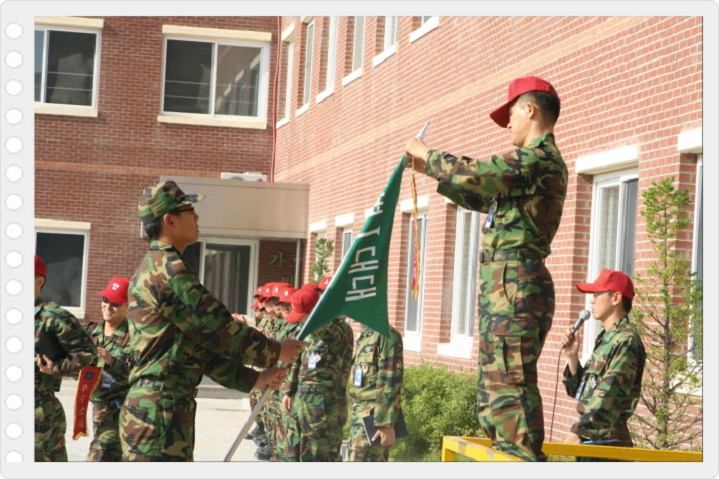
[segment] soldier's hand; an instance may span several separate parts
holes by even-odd
[[[233,313],[232,316],[233,320],[238,323],[247,324],[247,318],[243,315],[241,315],[237,313]]]
[[[576,337],[575,333],[572,332],[572,328],[569,328],[562,340],[562,345],[564,349],[565,354],[568,359],[578,359],[579,343]]]
[[[289,396],[285,395],[282,400],[282,404],[285,411],[289,414],[291,414],[292,410],[292,406],[293,398]]]
[[[102,359],[105,363],[106,364],[110,365],[112,362],[113,358],[105,348],[98,347],[97,350],[98,357]]]
[[[570,431],[565,437],[564,442],[566,444],[582,444],[583,442],[581,437],[574,433]]]
[[[373,441],[379,437],[381,439],[380,446],[390,446],[394,444],[395,440],[395,433],[394,428],[390,427],[383,427],[379,428],[371,440]]]
[[[408,159],[405,168],[412,168],[412,158],[414,158],[414,167],[416,172],[424,173],[424,168],[426,163],[425,159],[427,153],[430,149],[421,138],[412,138],[405,144],[405,153]]]
[[[304,342],[300,340],[288,339],[277,341],[280,343],[281,347],[279,358],[279,361],[289,362],[293,362],[296,357],[301,353],[304,343]]]
[[[43,355],[37,359],[37,365],[40,371],[45,374],[53,375],[53,369],[54,363],[45,355]],[[43,359],[44,361],[45,364],[43,364]]]
[[[267,388],[274,390],[278,389],[282,384],[288,373],[288,368],[281,368],[275,367],[266,369],[260,373],[253,388],[260,390],[264,390]]]

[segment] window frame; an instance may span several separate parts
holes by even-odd
[[[599,261],[599,252],[600,242],[598,237],[602,215],[599,193],[601,189],[619,186],[617,221],[615,263],[612,269],[618,269],[617,264],[621,259],[620,246],[625,235],[624,222],[625,217],[623,213],[626,199],[626,189],[622,185],[639,179],[639,168],[629,168],[608,173],[598,174],[593,177],[589,252],[588,275],[587,282],[593,282],[599,274],[600,270]],[[595,340],[602,330],[601,322],[595,320],[585,322],[585,329],[582,350],[582,361],[588,360],[593,352]],[[591,311],[591,295],[585,295],[585,308]],[[635,224],[635,237],[636,235],[636,214],[634,218]]]
[[[344,260],[345,256],[349,251],[354,240],[354,235],[353,226],[347,226],[342,228],[342,233],[341,256],[341,260]],[[346,241],[349,234],[349,242]]]
[[[304,71],[303,84],[303,99],[302,108],[308,107],[312,97],[311,93],[313,68],[314,45],[315,29],[315,23],[314,19],[305,26],[305,42],[304,63],[303,67]]]
[[[364,45],[366,37],[366,16],[354,16],[354,24],[352,33],[353,37],[352,44],[352,50],[351,71],[342,80],[342,85],[344,86],[361,77],[363,73],[364,59]],[[357,56],[358,44],[361,48],[361,52],[359,55],[359,67],[356,66],[355,59]],[[358,29],[358,18],[362,19],[361,23],[362,23],[361,29]],[[358,31],[361,31],[361,41],[358,41]]]
[[[98,28],[87,28],[72,26],[45,24],[34,24],[33,36],[38,31],[44,31],[43,38],[41,77],[41,101],[34,101],[34,112],[41,114],[51,114],[72,116],[93,117],[98,117],[98,98],[102,36],[102,23],[101,21]],[[49,31],[73,33],[95,34],[95,51],[93,67],[92,99],[90,105],[78,105],[55,103],[49,103],[45,102],[48,53]]]
[[[325,89],[316,96],[316,103],[319,103],[334,93],[334,85],[336,78],[336,73],[337,61],[336,61],[338,41],[338,16],[330,16],[329,19],[328,42],[327,61],[325,84]]]
[[[268,118],[270,42],[256,40],[229,38],[207,35],[174,33],[163,30],[163,44],[160,111],[158,118],[158,122],[216,126],[224,126],[257,129],[266,129]],[[165,93],[168,41],[181,41],[212,44],[212,60],[211,83],[209,96],[210,112],[206,113],[194,113],[165,111]],[[233,47],[260,48],[259,69],[259,88],[257,104],[258,116],[227,115],[214,113],[214,107],[217,84],[217,61],[218,49],[219,45]]]
[[[87,296],[86,292],[87,288],[89,255],[90,231],[91,226],[90,223],[63,221],[39,219],[35,219],[34,236],[34,250],[36,250],[37,238],[37,233],[52,234],[77,235],[84,237],[83,248],[82,269],[79,306],[68,306],[60,304],[61,306],[80,320],[85,319],[85,312],[87,308]]]
[[[697,154],[696,176],[697,180],[695,193],[694,220],[692,240],[692,260],[691,271],[696,274],[698,271],[698,266],[702,265],[702,281],[703,279],[703,239],[700,233],[703,233],[703,215],[704,211],[703,206],[703,153]],[[693,332],[690,328],[688,342],[688,360],[694,362],[692,358],[693,354],[694,336]],[[699,248],[699,240],[702,240],[701,248]]]
[[[451,342],[459,344],[472,344],[473,338],[476,307],[479,245],[479,234],[480,216],[478,212],[457,207],[457,231],[455,244],[453,297],[452,312]],[[461,283],[468,280],[462,274],[462,263],[470,265],[469,277],[465,299],[461,297]],[[465,246],[463,233],[465,227],[470,228],[469,253],[466,259],[462,254]],[[458,333],[461,312],[465,314],[467,323],[465,327],[469,333],[462,334]],[[459,311],[462,307],[465,311]]]
[[[411,283],[413,267],[414,243],[414,216],[409,214],[409,239],[406,261],[406,283],[404,295],[404,315],[403,319],[404,333],[404,346],[406,350],[413,351],[419,351],[422,336],[424,292],[426,272],[426,246],[428,239],[428,219],[429,213],[427,209],[418,211],[418,219],[424,223],[421,231],[420,246],[420,267],[419,294],[417,300],[417,308],[416,329],[412,330],[408,328],[408,321],[409,303],[411,296]]]
[[[439,27],[440,22],[438,16],[420,16],[420,26],[412,32],[410,33],[409,40],[409,44],[413,43],[421,38],[430,32]]]
[[[399,40],[399,25],[401,17],[399,16],[384,16],[384,24],[383,51],[373,57],[372,62],[373,68],[384,62],[388,58],[397,52]],[[395,30],[394,28],[394,41],[389,44],[389,30],[388,26],[394,21]]]

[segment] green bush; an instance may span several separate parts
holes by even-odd
[[[397,442],[391,453],[392,460],[406,460],[410,457],[426,457],[430,452],[438,461],[443,436],[477,436],[478,422],[476,411],[477,377],[475,373],[459,372],[452,373],[447,367],[439,367],[424,363],[418,366],[412,366],[405,369],[402,390],[402,405],[409,435]]]

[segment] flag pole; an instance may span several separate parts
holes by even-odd
[[[229,462],[232,458],[242,440],[248,432],[255,418],[266,401],[271,391],[270,389],[266,389],[261,397],[257,402],[255,408],[251,412],[250,416],[232,445],[225,457],[224,462]]]

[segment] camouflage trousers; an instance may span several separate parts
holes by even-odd
[[[300,385],[293,401],[292,412],[287,433],[287,447],[288,457],[300,462],[333,462],[337,460],[334,453],[341,445],[341,431],[337,431],[338,409],[338,399],[336,394],[321,386],[306,386]]]
[[[343,432],[345,424],[347,420],[347,393],[346,388],[342,388],[338,398],[338,406],[336,426],[336,430],[340,437],[335,448],[332,452],[333,462],[342,462],[341,447],[344,439]]]
[[[120,431],[123,461],[166,462],[193,461],[193,454],[195,438],[195,424],[196,402],[194,398],[195,392],[190,390],[184,394],[180,392],[160,391],[152,387],[140,387],[132,386],[120,410]]]
[[[277,442],[278,430],[284,426],[281,420],[281,409],[280,394],[276,391],[272,391],[269,396],[264,405],[265,415],[263,419],[270,449],[270,461],[278,461],[277,452],[278,444]]]
[[[263,391],[252,389],[249,394],[250,410],[254,410],[258,401],[263,393]],[[264,425],[261,410],[255,418],[255,422],[258,427],[264,427]]]
[[[93,407],[93,439],[90,445],[90,449],[86,461],[91,462],[117,462],[122,461],[122,450],[120,438],[120,411],[119,407]]]
[[[68,462],[65,437],[67,427],[65,414],[62,406],[60,402],[53,393],[50,393],[38,395],[36,391],[34,414],[35,418],[34,430],[35,462]]]
[[[493,440],[493,448],[529,461],[546,461],[546,456],[541,452],[544,439],[544,422],[541,396],[537,385],[537,363],[552,322],[555,303],[553,280],[542,261],[519,261],[491,262],[482,264],[480,270],[479,319],[480,330],[478,386],[478,417],[480,426],[487,437]]]
[[[364,426],[363,419],[367,415],[371,414],[374,407],[374,403],[365,401],[354,401],[352,408],[350,433],[349,444],[349,461],[354,462],[387,462],[389,458],[389,452],[390,446],[371,445],[367,437]]]

